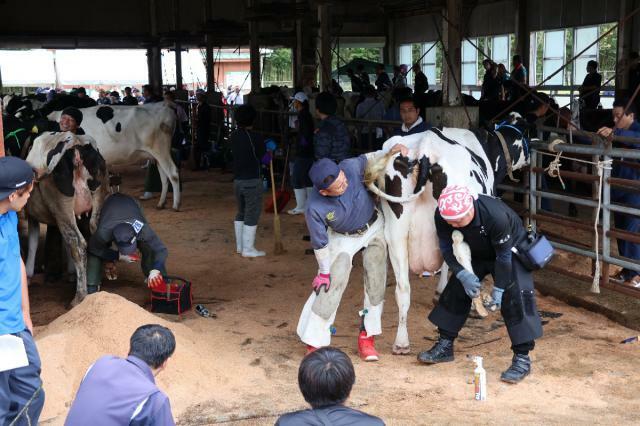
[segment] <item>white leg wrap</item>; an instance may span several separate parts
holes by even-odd
[[[316,347],[330,346],[331,336],[330,328],[335,319],[336,312],[334,312],[327,321],[313,312],[312,308],[316,298],[316,294],[312,293],[303,308],[297,327],[297,334],[304,343]]]
[[[381,321],[383,309],[384,302],[382,302],[377,305],[371,305],[368,296],[365,290],[364,307],[367,311],[364,317],[364,325],[367,332],[367,337],[374,336],[382,334],[382,328]]]

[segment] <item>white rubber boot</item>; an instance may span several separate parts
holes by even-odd
[[[288,211],[288,214],[293,215],[298,215],[304,213],[306,207],[307,193],[306,189],[302,188],[303,189],[294,189],[295,199],[297,204],[295,208]]]
[[[235,236],[236,244],[237,250],[236,248],[236,253],[240,254],[242,253],[243,243],[242,236],[243,238],[243,228],[244,222],[242,221],[234,221]]]
[[[242,257],[256,257],[265,256],[266,252],[256,250],[254,246],[256,233],[257,229],[257,225],[255,226],[251,226],[243,225],[242,238]]]

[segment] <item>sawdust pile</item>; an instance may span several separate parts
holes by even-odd
[[[81,381],[88,367],[102,355],[109,354],[125,357],[128,351],[130,337],[137,327],[145,324],[156,323],[170,328],[176,336],[176,352],[169,362],[167,369],[160,373],[156,379],[159,387],[169,395],[173,411],[176,418],[187,408],[196,403],[210,399],[215,390],[211,384],[226,384],[229,380],[221,370],[233,364],[232,360],[225,360],[224,350],[213,354],[206,345],[198,341],[199,335],[180,323],[166,321],[117,295],[105,292],[100,292],[86,298],[84,302],[38,331],[36,336],[37,344],[42,360],[42,375],[46,397],[46,402],[40,421],[50,420],[55,424],[62,424]]]

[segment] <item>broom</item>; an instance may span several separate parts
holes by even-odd
[[[277,208],[274,208],[274,230],[275,246],[274,250],[276,255],[282,254],[286,252],[283,246],[281,235],[281,229],[279,216]],[[273,159],[270,162],[270,171],[271,183],[272,195],[274,206],[276,206],[276,190],[274,174],[273,169]]]
[[[284,168],[283,172],[282,181],[280,188],[276,193],[275,201],[271,200],[268,200],[265,207],[265,213],[272,213],[274,210],[275,205],[278,211],[278,212],[282,212],[284,208],[291,198],[291,194],[285,189],[285,185],[287,173],[287,169],[289,165],[289,160],[288,162],[290,146],[288,146],[287,149],[284,164]]]

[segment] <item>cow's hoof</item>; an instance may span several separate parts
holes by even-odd
[[[174,206],[173,209],[175,212],[180,212],[180,206]]]
[[[395,355],[409,355],[410,353],[410,346],[402,346],[396,345],[394,344],[392,348],[392,354]]]
[[[72,308],[76,306],[82,302],[86,296],[86,294],[76,294],[76,295],[72,301],[70,303],[70,307]]]
[[[163,204],[158,204],[160,205],[156,205],[156,209],[159,210],[163,210],[165,207],[165,205]]]

